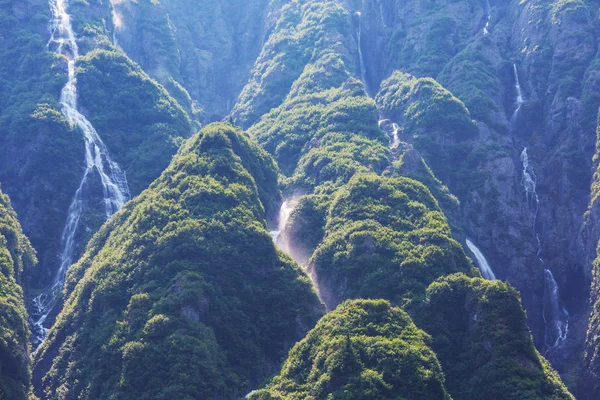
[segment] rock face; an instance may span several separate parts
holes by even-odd
[[[113,21],[115,38],[128,55],[163,85],[182,103],[193,109],[197,117],[204,121],[220,120],[231,111],[238,95],[247,79],[253,64],[261,49],[268,28],[269,12],[273,7],[265,0],[241,1],[237,0],[207,1],[184,0],[164,0],[160,2],[128,1],[113,1]]]
[[[24,273],[30,273],[37,261],[35,253],[28,240],[23,234],[15,213],[12,209],[9,198],[0,191],[0,335],[3,339],[0,343],[0,398],[5,399],[24,400],[28,399],[31,388],[31,382],[29,330],[22,287]]]
[[[418,77],[433,77],[464,103],[477,123],[479,135],[463,144],[458,163],[452,163],[456,178],[450,180],[436,164],[448,154],[446,146],[441,153],[421,153],[438,177],[460,200],[467,236],[477,240],[501,278],[510,282],[521,291],[536,344],[561,371],[570,370],[580,353],[585,335],[590,262],[595,256],[595,240],[583,251],[580,233],[589,195],[595,137],[593,133],[595,117],[599,103],[597,93],[597,9],[577,1],[482,2],[478,5],[468,1],[427,3],[413,1],[349,2],[345,6],[360,12],[361,44],[366,73],[366,83],[373,93],[396,68]],[[548,338],[548,307],[543,295],[548,289],[544,279],[545,270],[551,271],[558,284],[560,301],[570,316],[569,338],[558,345]],[[528,202],[523,184],[523,165],[520,154],[528,148],[529,164],[534,173],[539,205]],[[405,140],[417,140],[420,135],[399,116],[398,123],[404,126]],[[428,144],[447,145],[441,138],[436,137]],[[518,104],[517,78],[524,103]],[[489,14],[491,22],[483,32]]]
[[[324,176],[304,167],[320,165],[307,157],[308,164],[298,160],[324,146],[321,139],[316,147],[304,130],[310,118],[296,118],[302,112],[306,117],[321,100],[314,98],[305,109],[300,94],[318,93],[317,88],[331,88],[339,70],[363,80],[368,93],[386,96],[385,80],[396,70],[406,71],[416,79],[431,77],[439,82],[421,80],[417,86],[435,94],[425,102],[419,94],[404,100],[396,94],[389,95],[389,106],[378,101],[380,115],[400,125],[400,138],[416,148],[439,180],[460,200],[459,222],[452,223],[462,231],[454,237],[475,239],[499,276],[519,289],[536,344],[562,372],[573,371],[585,337],[590,264],[596,253],[585,254],[579,234],[587,204],[591,174],[594,137],[590,116],[598,105],[594,56],[596,48],[595,10],[580,2],[491,2],[446,1],[433,4],[414,1],[354,1],[326,2],[316,5],[308,0],[283,9],[249,80],[232,114],[240,124],[250,124],[272,107],[279,105],[249,129],[280,163],[283,171],[291,177],[289,190],[307,193],[297,176]],[[555,302],[569,320],[569,335],[557,343],[551,308]],[[456,98],[466,107],[464,125],[447,111],[447,100]],[[316,6],[330,27],[320,31],[310,18]],[[525,188],[525,171],[535,183],[535,194]],[[291,235],[310,219],[300,218],[296,228],[292,217]],[[315,218],[315,232],[323,228],[324,219]],[[454,138],[443,129],[454,122]],[[405,102],[402,115],[394,111],[401,102]],[[523,152],[526,148],[528,168],[524,168]],[[573,59],[575,67],[565,65],[564,59]],[[303,249],[301,258],[306,261],[309,250]],[[308,37],[314,38],[310,46],[304,44]],[[319,46],[328,43],[328,52]],[[429,115],[432,122],[420,120]],[[311,181],[308,191],[316,186]],[[343,64],[330,61],[341,59]]]
[[[2,94],[0,138],[0,179],[20,216],[23,228],[39,253],[40,265],[28,281],[32,290],[44,290],[53,279],[60,264],[59,255],[69,208],[84,173],[86,156],[83,133],[75,126],[71,126],[61,112],[60,95],[67,79],[66,56],[55,54],[47,44],[50,36],[50,10],[48,2],[35,0],[22,2],[7,1],[1,6],[2,20],[0,31],[5,39],[0,49],[3,77]],[[133,195],[141,192],[164,170],[177,150],[181,140],[192,133],[191,121],[186,113],[170,95],[144,72],[110,44],[103,22],[109,11],[102,3],[84,4],[73,2],[66,10],[71,14],[81,56],[88,55],[78,62],[78,90],[80,111],[92,122],[114,159],[126,173]],[[85,210],[79,219],[75,237],[76,259],[92,235],[106,220],[100,179],[94,175],[83,196]]]

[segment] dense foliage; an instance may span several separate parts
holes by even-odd
[[[337,48],[343,46],[344,34],[349,34],[348,11],[334,0],[319,1],[311,0],[294,0],[282,6],[275,26],[255,64],[249,81],[244,88],[232,113],[237,123],[244,127],[250,126],[271,109],[280,105],[284,100],[302,74],[307,74],[307,66],[336,53]],[[335,78],[339,70],[320,70],[313,68],[313,72]],[[313,89],[319,89],[318,83]]]
[[[52,399],[239,399],[274,375],[292,346],[281,372],[251,399],[571,399],[557,375],[534,348],[517,292],[505,283],[483,281],[459,244],[469,235],[477,240],[503,278],[520,287],[538,336],[551,323],[542,309],[547,293],[538,258],[554,272],[572,318],[565,352],[578,359],[585,316],[582,304],[588,276],[577,225],[588,196],[592,142],[588,135],[600,102],[599,19],[592,1],[408,0],[72,0],[67,6],[83,57],[76,62],[81,111],[91,121],[126,174],[135,198],[95,233],[105,219],[100,188],[90,185],[76,240],[88,244],[81,260],[69,269],[64,295],[64,310],[35,358],[34,381],[41,397]],[[84,160],[82,132],[66,123],[57,100],[66,77],[66,58],[47,51],[49,12],[46,0],[0,0],[0,178],[42,259],[43,273],[32,283],[34,257],[4,196],[0,195],[0,399],[27,397],[29,378],[26,315],[20,283],[32,294],[51,277],[68,205],[80,179]],[[286,241],[288,254],[306,266],[330,312],[311,330],[324,311],[308,278],[288,256],[276,251],[267,231],[283,198],[294,207],[278,241]],[[598,383],[600,264],[594,264],[587,358],[591,385]],[[540,203],[535,204],[524,194],[521,151],[528,146]],[[585,241],[598,242],[593,222],[600,184],[594,181]],[[248,128],[248,136],[230,124],[212,124],[186,142],[197,121],[227,120]],[[399,123],[400,144],[390,145],[393,122]],[[520,77],[524,104],[517,104],[516,82]]]
[[[444,387],[444,376],[434,352],[428,347],[430,340],[428,335],[416,327],[408,315],[402,309],[391,307],[388,302],[381,300],[355,300],[345,302],[334,311],[323,317],[312,331],[291,350],[279,376],[275,377],[265,389],[256,392],[250,396],[250,400],[274,400],[278,399],[301,400],[307,399],[366,400],[401,399],[439,400],[450,399]]]
[[[190,119],[178,103],[140,68],[119,51],[96,50],[89,53],[78,61],[77,75],[81,106],[88,112],[90,121],[111,151],[111,155],[127,173],[128,183],[133,194],[137,194],[147,187],[168,165],[180,144],[182,138],[188,137],[192,130]]]
[[[471,140],[478,136],[478,128],[463,102],[431,78],[417,78],[405,73],[397,71],[384,81],[376,99],[382,113],[400,124],[400,138],[409,143],[422,154],[437,178],[443,182],[460,198],[466,197],[471,190],[482,187],[482,180],[477,168],[481,162]]]
[[[426,304],[414,315],[419,327],[431,335],[434,349],[442,365],[446,378],[446,387],[455,400],[518,399],[573,399],[556,373],[534,347],[517,291],[504,282],[469,278],[460,273],[435,281],[427,290]]]
[[[0,399],[13,400],[20,400],[27,399],[30,391],[31,372],[29,362],[29,329],[21,285],[23,273],[33,267],[37,263],[35,253],[28,240],[23,234],[15,213],[12,209],[9,198],[0,191]]]
[[[91,242],[81,261],[70,269],[65,306],[48,338],[36,355],[35,375],[43,379],[40,386],[47,398],[80,399],[106,399],[239,398],[272,373],[289,348],[311,328],[323,311],[308,279],[289,258],[277,252],[265,228],[264,211],[260,197],[273,192],[277,173],[272,160],[242,132],[226,124],[215,124],[205,128],[188,142],[161,177],[106,224]]]
[[[413,302],[424,298],[426,288],[435,279],[455,272],[476,273],[459,244],[452,239],[447,221],[429,190],[418,182],[405,178],[388,178],[371,175],[357,175],[337,193],[330,208],[326,226],[327,236],[315,252],[309,264],[309,270],[314,277],[322,298],[330,310],[347,298],[384,298],[398,305],[409,305]]]

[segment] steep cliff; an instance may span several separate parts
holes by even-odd
[[[23,234],[15,213],[12,209],[9,198],[0,191],[0,338],[0,398],[5,399],[23,400],[28,399],[31,389],[31,379],[29,330],[22,287],[24,273],[30,273],[37,261],[35,253],[28,240]]]
[[[278,9],[267,0],[179,1],[170,0],[156,1],[113,1],[113,26],[115,39],[125,52],[147,72],[165,86],[178,101],[192,111],[195,117],[204,121],[220,120],[231,111],[237,96],[248,78],[252,66],[261,49],[266,32],[269,28],[270,13]]]

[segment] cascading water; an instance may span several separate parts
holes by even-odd
[[[378,122],[379,127],[382,131],[387,132],[390,136],[390,149],[394,149],[398,148],[400,144],[399,133],[400,129],[399,125],[395,123],[388,119],[383,119]]]
[[[569,332],[569,314],[564,306],[560,302],[560,295],[558,285],[551,271],[545,268],[545,282],[544,305],[543,316],[546,324],[545,343],[548,351],[557,347],[565,341]]]
[[[561,302],[560,297],[559,287],[550,269],[544,268],[544,296],[542,313],[545,324],[545,345],[548,351],[557,347],[566,340],[569,328],[569,314]],[[541,263],[545,264],[541,257],[542,249],[540,236],[537,232],[537,218],[539,210],[539,198],[536,191],[536,177],[529,159],[527,148],[524,148],[521,154],[521,159],[523,166],[523,171],[522,184],[526,195],[526,199],[528,206],[533,211],[533,224],[532,228],[538,245],[537,256]]]
[[[492,269],[487,260],[479,248],[470,240],[466,238],[466,243],[468,247],[475,257],[483,277],[488,280],[495,280],[497,279]]]
[[[524,99],[522,89],[520,84],[520,80],[518,70],[516,64],[513,64],[513,68],[515,83],[515,87],[517,95],[516,101],[517,107],[514,112],[512,118],[513,122],[517,116],[524,102]]]
[[[484,35],[488,35],[492,17],[491,12],[491,7],[489,1],[490,0],[486,1],[487,11],[488,13],[486,23],[484,27],[483,32]]]
[[[359,55],[361,79],[365,87],[365,89],[368,93],[367,81],[366,76],[366,64],[364,60],[364,57],[362,49],[362,11],[357,11],[356,14],[358,20],[357,41],[358,53]],[[364,10],[364,0],[360,3],[362,4],[362,10]]]
[[[521,154],[521,159],[523,167],[523,172],[522,179],[521,183],[525,191],[526,199],[528,206],[529,207],[534,210],[533,213],[533,229],[535,233],[536,227],[537,217],[539,209],[539,199],[536,190],[536,176],[530,164],[527,149],[527,147],[525,147]],[[538,240],[539,243],[539,237]]]
[[[278,219],[278,226],[277,230],[271,231],[270,233],[275,243],[280,250],[284,251],[289,253],[289,244],[287,240],[282,235],[287,225],[289,219],[296,205],[296,201],[292,199],[283,202],[280,208]]]
[[[45,337],[47,329],[44,325],[50,313],[57,303],[65,278],[67,268],[75,261],[76,235],[80,219],[84,210],[84,190],[91,176],[97,173],[102,187],[105,216],[107,219],[122,207],[130,198],[130,194],[126,176],[117,163],[110,158],[108,150],[91,124],[78,110],[77,101],[77,85],[75,63],[79,55],[79,51],[75,35],[67,9],[69,4],[67,0],[50,0],[49,4],[52,12],[52,18],[50,27],[51,37],[47,47],[56,53],[68,57],[68,80],[61,93],[60,101],[63,114],[71,125],[77,126],[84,135],[86,168],[79,186],[69,207],[67,221],[61,237],[60,265],[55,277],[48,289],[32,300],[32,309],[30,313],[34,330],[34,344],[39,344]]]

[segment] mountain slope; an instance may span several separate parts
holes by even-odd
[[[274,378],[266,388],[251,395],[250,400],[326,398],[345,399],[393,399],[404,398],[444,400],[450,398],[444,387],[444,376],[434,352],[429,348],[430,340],[427,334],[417,328],[406,313],[384,301],[366,300],[347,301],[320,320],[316,327],[292,349],[280,375]]]
[[[28,399],[31,387],[30,349],[28,319],[24,301],[23,291],[20,285],[23,283],[23,274],[30,271],[37,262],[35,253],[28,240],[23,234],[15,213],[12,209],[9,198],[0,191],[0,339],[0,398],[14,400]]]
[[[446,376],[446,387],[454,399],[488,399],[492,398],[513,399],[573,399],[558,375],[534,347],[519,297],[515,289],[502,282],[470,278],[457,274],[435,281],[427,290],[427,299],[422,309],[414,313],[418,326],[432,336],[432,349],[436,352]]]
[[[166,398],[239,398],[273,371],[289,347],[305,333],[323,312],[307,277],[286,257],[276,252],[264,225],[264,209],[259,197],[273,192],[276,182],[276,168],[271,159],[239,130],[223,123],[206,127],[186,144],[163,175],[112,219],[93,239],[81,261],[70,269],[65,306],[48,338],[36,355],[34,374],[46,398]]]

